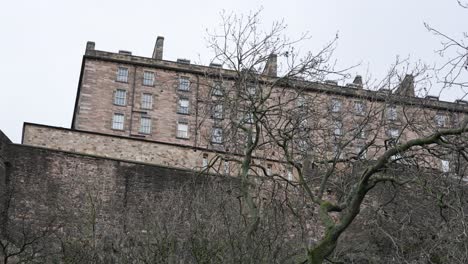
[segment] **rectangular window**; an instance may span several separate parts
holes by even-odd
[[[302,108],[306,106],[306,100],[304,96],[303,95],[299,95],[296,100],[296,106],[300,108]]]
[[[361,125],[356,124],[354,127],[356,138],[363,139],[367,138],[366,137],[366,132],[365,128],[360,126]]]
[[[179,80],[179,90],[182,91],[189,91],[190,89],[190,79],[187,77],[180,77]]]
[[[206,154],[203,154],[202,163],[202,167],[203,169],[207,169],[208,167],[208,154],[204,153]]]
[[[230,166],[229,161],[225,160],[224,160],[223,164],[224,162],[224,169],[223,167],[224,173],[225,175],[229,175],[230,173]]]
[[[342,134],[342,122],[338,121],[334,121],[333,126],[333,134],[336,136],[341,136]]]
[[[356,155],[361,155],[357,158],[362,159],[366,159],[367,157],[367,149],[363,149],[365,148],[365,145],[360,145],[360,144],[356,146]]]
[[[257,92],[257,86],[254,84],[247,84],[246,91],[247,95],[250,96],[255,96]]]
[[[435,117],[435,122],[437,127],[445,127],[446,125],[446,116],[442,114],[437,114]]]
[[[309,148],[309,145],[307,141],[303,139],[299,139],[301,140],[298,140],[297,144],[298,146],[298,150],[302,152],[306,152]]]
[[[443,173],[447,173],[450,172],[450,164],[449,160],[441,160],[441,170]]]
[[[223,94],[222,83],[220,82],[215,82],[212,90],[212,95],[217,96],[223,96]]]
[[[152,109],[152,106],[153,98],[152,94],[147,93],[143,93],[141,99],[141,108],[144,109]]]
[[[221,143],[223,142],[223,133],[222,128],[216,127],[214,127],[212,131],[212,143],[222,144]]]
[[[254,122],[254,116],[252,112],[248,112],[246,113],[245,114],[244,119],[245,123],[249,124],[253,124]]]
[[[292,181],[293,179],[293,170],[292,166],[288,166],[287,171],[287,180]]]
[[[149,117],[143,117],[143,115],[140,119],[140,127],[139,131],[140,133],[149,134],[151,133],[151,118]]]
[[[189,100],[185,98],[180,98],[178,104],[178,113],[183,114],[189,114]]]
[[[398,153],[390,157],[390,161],[391,160],[397,163],[400,163],[403,158],[402,154],[400,153]]]
[[[217,104],[213,106],[213,112],[212,117],[215,119],[223,119],[223,105],[221,104]]]
[[[176,136],[177,138],[181,138],[185,139],[189,137],[188,132],[188,123],[180,122],[177,125],[177,132]]]
[[[117,81],[120,82],[128,82],[128,68],[123,67],[119,67],[118,69],[117,76]]]
[[[337,99],[332,99],[331,104],[331,111],[335,113],[340,112],[342,107],[342,103],[341,100]]]
[[[397,110],[396,106],[392,105],[387,107],[387,119],[390,120],[396,120],[397,118]]]
[[[143,76],[143,85],[148,86],[154,86],[154,81],[155,77],[154,72],[144,71]]]
[[[356,101],[354,104],[354,109],[356,114],[359,115],[364,115],[365,111],[365,107],[364,103],[360,101]]]
[[[399,130],[395,128],[390,128],[388,131],[388,136],[393,139],[397,139],[399,136]]]
[[[114,113],[112,123],[112,129],[121,130],[125,129],[124,128],[124,114],[116,113]]]
[[[309,127],[308,122],[308,120],[306,119],[302,119],[299,123],[299,130],[302,131],[307,131]]]
[[[333,146],[333,154],[335,157],[339,155],[340,157],[341,155],[341,148],[339,144],[338,143],[334,143]]]
[[[117,89],[114,93],[114,104],[116,105],[125,106],[126,104],[126,90],[121,89]]]

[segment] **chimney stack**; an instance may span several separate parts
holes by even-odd
[[[363,86],[362,76],[360,75],[356,75],[356,76],[353,81],[353,84],[358,88],[362,88]]]
[[[164,41],[164,37],[160,36],[158,36],[156,41],[152,57],[153,59],[162,60],[163,56],[163,49]]]
[[[395,94],[403,96],[414,97],[415,97],[414,77],[410,74],[407,74],[402,81],[397,89],[396,88]]]
[[[89,51],[94,51],[95,49],[95,42],[92,41],[88,41],[86,45],[86,52]]]
[[[270,56],[269,56],[264,69],[263,74],[274,77],[277,77],[277,55],[275,54],[270,54]]]

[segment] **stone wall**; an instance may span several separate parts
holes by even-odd
[[[6,151],[8,145],[12,143],[9,138],[5,136],[1,130],[0,133],[0,222],[1,224],[5,220],[5,216],[4,212],[6,207],[5,201],[6,203],[7,185],[7,176],[6,174],[7,166],[9,166],[7,162]]]
[[[30,124],[25,124],[22,144],[85,154],[146,163],[180,168],[193,169],[201,169],[202,165],[203,152],[187,146],[177,145],[124,137],[81,131]]]
[[[91,217],[95,223],[96,236],[100,238],[106,234],[119,233],[141,224],[141,213],[148,209],[145,200],[156,206],[164,191],[173,190],[190,183],[200,183],[207,178],[191,171],[122,161],[22,145],[12,144],[7,147],[8,160],[10,165],[7,175],[11,179],[8,183],[10,198],[9,202],[8,215],[10,225],[21,227],[26,224],[33,227],[38,225],[42,227],[49,225],[66,227],[65,233],[76,232],[83,232],[72,228],[89,226]],[[14,230],[11,226],[6,229]]]
[[[213,164],[212,160],[217,158],[219,153],[205,149],[176,144],[124,137],[99,133],[67,129],[28,123],[24,123],[23,144],[40,147],[90,155],[151,164],[194,170],[199,172],[203,170],[203,166],[204,158],[209,164]],[[220,173],[224,174],[237,175],[238,166],[233,162],[228,162],[227,171],[225,168],[225,163],[220,160],[209,169],[211,173]],[[264,164],[264,166],[271,166],[272,173],[286,173],[286,166],[271,159],[256,159],[255,162]]]

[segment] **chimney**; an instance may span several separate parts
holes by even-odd
[[[86,51],[94,51],[95,49],[95,42],[91,41],[88,41],[86,45]]]
[[[414,79],[413,75],[409,74],[407,74],[396,90],[395,93],[395,94],[403,96],[414,97],[415,97],[414,80]]]
[[[277,77],[277,55],[275,54],[270,54],[270,56],[269,56],[264,69],[263,74],[274,77]]]
[[[127,55],[132,55],[132,52],[130,51],[123,50],[119,50],[119,52],[117,53]]]
[[[364,87],[363,86],[362,76],[360,75],[356,75],[356,76],[353,81],[352,83],[357,87],[360,88]]]
[[[158,36],[156,40],[156,41],[152,57],[153,59],[162,60],[163,56],[163,49],[164,41],[164,37],[160,36]]]
[[[218,63],[215,63],[213,62],[209,64],[209,67],[216,68],[222,68],[222,64]]]
[[[186,59],[183,59],[179,58],[178,60],[177,58],[177,63],[184,64],[190,64],[190,60]]]

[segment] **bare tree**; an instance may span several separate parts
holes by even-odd
[[[452,36],[440,31],[425,22],[426,29],[441,40],[441,47],[436,51],[440,56],[445,59],[444,63],[438,66],[434,69],[436,74],[437,80],[444,85],[442,90],[452,88],[458,89],[463,91],[465,95],[462,99],[464,99],[468,90],[468,83],[467,79],[468,71],[468,32],[460,32],[461,36]],[[458,3],[461,8],[468,10],[468,3],[457,0]]]
[[[360,213],[371,190],[386,183],[402,187],[429,179],[441,174],[449,180],[453,180],[453,174],[463,178],[466,164],[466,136],[468,121],[465,116],[466,110],[462,106],[455,111],[434,111],[430,101],[415,97],[415,83],[421,75],[418,69],[405,73],[395,70],[373,92],[362,89],[362,79],[358,76],[346,91],[331,81],[322,82],[326,79],[346,77],[345,71],[336,71],[331,62],[334,40],[317,53],[308,52],[301,56],[293,46],[308,36],[292,41],[282,35],[286,26],[282,23],[274,23],[269,31],[260,30],[259,13],[254,13],[244,17],[232,15],[223,16],[222,32],[210,33],[209,44],[215,55],[214,60],[228,68],[231,72],[207,72],[207,92],[204,100],[206,116],[211,116],[213,120],[203,119],[199,122],[200,137],[205,136],[211,147],[220,151],[204,169],[222,172],[223,164],[234,164],[235,169],[229,174],[236,174],[241,182],[241,212],[250,226],[246,243],[251,245],[256,234],[260,229],[264,217],[258,201],[269,197],[269,187],[258,190],[258,182],[266,182],[265,186],[280,183],[290,187],[283,197],[286,204],[291,193],[300,193],[312,211],[290,204],[289,208],[303,227],[304,235],[309,238],[303,246],[307,254],[306,263],[322,263],[332,256],[340,238]],[[310,232],[312,226],[321,225],[318,232]],[[462,157],[458,162],[454,162],[453,156]],[[222,108],[222,118],[215,112]],[[316,215],[321,220],[317,223],[312,215]],[[211,134],[206,128],[211,121]],[[277,64],[282,66],[276,71]]]

